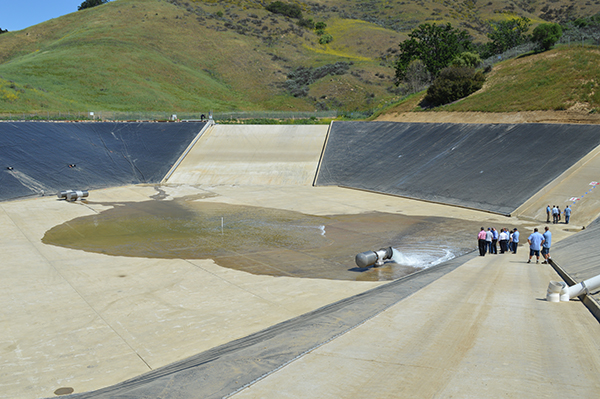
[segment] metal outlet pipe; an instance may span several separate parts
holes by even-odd
[[[62,191],[56,194],[59,199],[65,199],[69,201],[75,201],[89,196],[89,192],[86,190],[65,190],[67,191]]]
[[[367,251],[356,255],[355,259],[356,265],[362,268],[367,267],[372,265],[379,266],[383,265],[386,259],[391,259],[393,255],[393,250],[391,246],[387,248],[383,248],[377,251]]]

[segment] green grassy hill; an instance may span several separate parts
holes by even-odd
[[[569,110],[584,114],[596,114],[600,112],[600,48],[591,46],[562,46],[546,52],[533,54],[526,54],[516,58],[496,64],[489,74],[483,88],[469,96],[456,102],[435,108],[430,111],[469,112],[511,112],[534,111],[558,111]],[[391,114],[415,111],[422,111],[420,104],[426,92],[420,92],[389,108],[385,112]]]
[[[0,34],[0,112],[68,112],[101,110],[130,111],[164,111],[301,110],[308,111],[334,109],[351,111],[380,108],[397,100],[399,96],[393,81],[393,62],[398,44],[421,22],[450,23],[469,30],[474,37],[483,40],[486,21],[525,15],[537,23],[543,19],[555,20],[593,14],[600,11],[600,2],[544,1],[531,3],[497,0],[482,4],[472,1],[453,1],[447,0],[391,2],[384,0],[361,2],[334,0],[300,3],[304,17],[327,23],[326,32],[334,37],[330,44],[319,44],[319,37],[314,30],[300,27],[295,20],[267,11],[263,2],[248,0],[217,1],[149,0],[115,0],[105,5],[80,11],[19,31]],[[287,76],[300,67],[307,68],[292,81]]]

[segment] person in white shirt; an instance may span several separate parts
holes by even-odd
[[[499,235],[500,249],[500,253],[502,254],[506,252],[507,252],[508,248],[507,247],[509,236],[506,228],[503,228],[500,233]]]

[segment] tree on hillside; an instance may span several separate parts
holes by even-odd
[[[471,38],[466,30],[453,29],[450,23],[439,26],[435,24],[431,25],[426,23],[421,25],[410,33],[408,39],[400,43],[400,53],[396,68],[396,84],[398,84],[405,78],[408,67],[412,61],[418,59],[422,61],[426,68],[433,77],[436,77],[443,68],[447,67],[456,56],[463,52],[471,50],[473,46]]]
[[[78,11],[81,10],[88,8],[90,8],[104,4],[109,2],[109,0],[86,0],[79,6],[78,7]]]
[[[416,93],[420,91],[425,89],[431,82],[431,75],[421,60],[417,59],[410,62],[406,70],[404,80],[405,87],[408,93]]]
[[[546,51],[553,47],[556,42],[561,38],[562,34],[562,27],[558,24],[540,24],[535,28],[533,32],[532,41],[539,44],[540,48]]]
[[[514,18],[506,21],[502,21],[491,23],[490,27],[491,31],[487,35],[490,40],[486,47],[487,47],[484,57],[500,54],[511,48],[515,47],[524,43],[528,40],[526,33],[529,30],[530,22],[529,18]]]
[[[4,31],[1,27],[0,30],[0,34],[5,33],[9,32],[8,31],[7,29],[5,30]]]

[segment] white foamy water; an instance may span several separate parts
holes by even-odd
[[[392,247],[393,252],[392,261],[401,265],[419,268],[425,268],[433,266],[455,258],[456,256],[451,250],[450,248],[430,245],[424,245],[420,249],[414,248],[405,249],[402,251]]]

